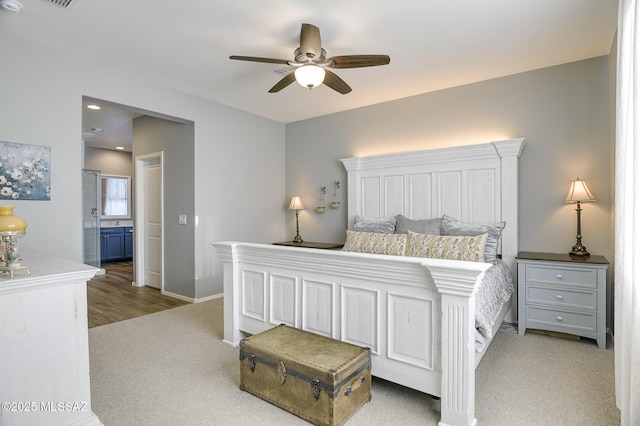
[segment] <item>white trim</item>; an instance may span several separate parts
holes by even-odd
[[[201,298],[193,298],[170,292],[162,291],[161,294],[167,296],[192,303],[201,303],[217,299],[225,297],[223,293],[213,294],[215,295],[208,296]]]
[[[161,188],[160,192],[161,204],[161,265],[162,272],[161,277],[161,291],[164,295],[165,263],[165,244],[164,231],[165,227],[164,202],[164,152],[160,151],[152,153],[139,155],[135,157],[135,207],[134,243],[135,247],[134,266],[134,280],[131,285],[138,286],[145,286],[140,281],[139,277],[144,277],[145,257],[145,251],[143,242],[145,238],[144,211],[144,181],[142,177],[145,164],[153,160],[157,159],[161,168]]]

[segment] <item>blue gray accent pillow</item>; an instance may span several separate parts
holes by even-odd
[[[407,233],[411,231],[416,233],[434,235],[441,235],[441,230],[442,218],[424,219],[410,219],[400,214],[396,215],[396,224],[395,233]]]
[[[498,244],[502,231],[506,225],[506,222],[502,222],[490,225],[479,225],[463,223],[450,216],[444,215],[442,219],[442,235],[453,236],[475,236],[488,233],[488,237],[485,247],[485,262],[495,264],[497,260],[497,254]]]
[[[367,218],[362,216],[356,215],[354,219],[354,231],[362,232],[366,232],[385,233],[390,234],[394,233],[396,224],[396,217],[380,218]]]

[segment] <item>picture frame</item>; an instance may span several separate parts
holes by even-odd
[[[42,146],[0,141],[0,200],[51,200],[51,148],[47,146]]]

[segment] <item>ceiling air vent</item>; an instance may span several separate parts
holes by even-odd
[[[78,0],[46,0],[49,2],[55,5],[61,6],[62,7],[68,10],[70,10],[80,1]]]

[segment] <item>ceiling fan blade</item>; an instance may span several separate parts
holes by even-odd
[[[289,64],[289,60],[278,59],[258,57],[232,55],[228,58],[235,60],[249,61],[256,62],[266,63],[281,64]]]
[[[289,85],[295,81],[295,74],[296,73],[292,72],[291,73],[287,75],[272,87],[269,91],[269,93],[274,93],[278,92]]]
[[[352,91],[351,87],[338,76],[330,70],[325,70],[325,77],[323,83],[327,86],[336,91],[342,94],[346,94]]]
[[[330,63],[333,62],[333,65],[328,65],[333,68],[354,68],[375,66],[386,65],[390,63],[390,57],[387,55],[346,55],[344,56],[337,56],[329,58],[326,62]]]
[[[319,58],[322,53],[321,41],[319,28],[313,25],[309,24],[303,23],[301,28],[300,39],[300,49],[302,53],[306,55],[310,59]]]

